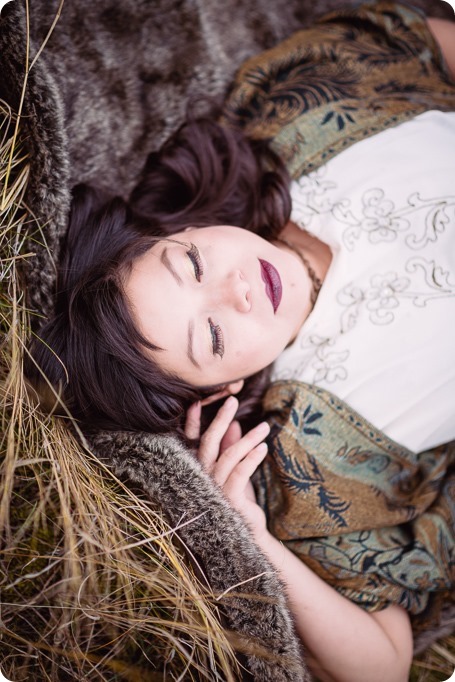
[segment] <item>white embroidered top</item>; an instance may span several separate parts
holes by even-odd
[[[292,221],[315,235],[331,247],[333,258],[317,302],[293,344],[285,350],[275,363],[273,379],[296,379],[321,386],[337,395],[392,439],[416,452],[455,439],[455,114],[431,111],[356,144],[338,155],[324,166],[292,184]]]

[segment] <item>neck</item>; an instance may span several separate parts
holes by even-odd
[[[332,254],[330,248],[326,244],[299,227],[295,223],[289,222],[280,234],[277,240],[295,254],[301,261],[304,266],[312,285],[311,302],[313,307],[314,305],[330,265],[332,258]]]
[[[310,263],[301,250],[298,250],[295,245],[294,245],[286,239],[282,238],[276,238],[276,242],[280,243],[290,249],[301,261],[311,282],[312,288],[311,287],[310,300],[311,306],[314,307],[322,285],[322,282],[316,274]]]
[[[280,234],[279,237],[288,241],[299,251],[303,252],[304,257],[308,260],[311,266],[323,284],[332,260],[332,253],[330,247],[319,239],[297,225],[290,220]]]

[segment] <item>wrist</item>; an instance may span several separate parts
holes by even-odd
[[[277,565],[277,562],[284,558],[287,552],[289,551],[281,541],[271,534],[269,530],[266,528],[254,533],[254,539],[256,543],[266,556],[271,560],[274,565]]]

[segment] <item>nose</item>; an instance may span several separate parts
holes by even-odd
[[[250,287],[240,270],[235,270],[230,272],[221,280],[214,294],[217,300],[218,305],[232,307],[239,312],[245,313],[250,311],[251,307],[251,294]]]

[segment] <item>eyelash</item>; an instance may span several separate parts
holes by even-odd
[[[189,258],[192,263],[194,270],[196,279],[199,283],[203,274],[203,266],[199,251],[195,245],[191,243],[191,247],[187,254]]]
[[[222,332],[220,326],[214,324],[211,318],[209,318],[209,324],[212,337],[213,355],[219,355],[221,359],[224,354],[224,344]]]
[[[213,355],[219,355],[221,359],[224,354],[224,344],[222,332],[220,326],[214,324],[211,318],[208,319],[212,340]],[[191,243],[191,248],[186,252],[194,268],[195,276],[197,281],[200,282],[203,274],[203,266],[199,251],[195,245]]]

